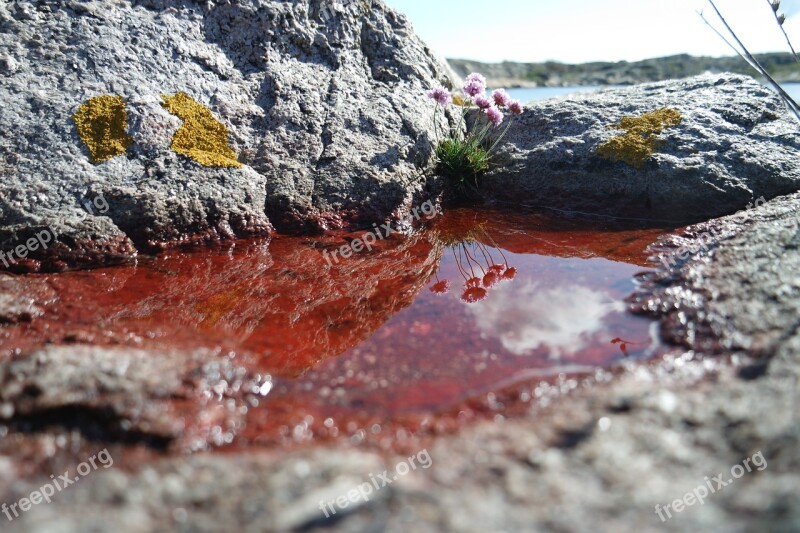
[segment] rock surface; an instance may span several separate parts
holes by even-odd
[[[796,345],[800,331],[800,200],[800,193],[778,198],[757,209],[753,209],[690,227],[682,234],[666,238],[652,248],[663,257],[662,268],[642,277],[640,291],[630,299],[634,310],[662,318],[661,336],[667,340],[691,350],[707,354],[717,354],[743,352],[758,358],[768,358]]]
[[[114,522],[124,531],[171,529],[268,531],[301,530],[475,531],[498,530],[529,531],[703,531],[796,531],[800,524],[800,420],[796,407],[800,398],[800,340],[794,311],[800,286],[793,277],[800,252],[797,247],[799,194],[771,201],[752,211],[697,226],[653,249],[666,259],[659,272],[646,280],[630,305],[666,317],[663,327],[671,340],[695,350],[677,349],[663,360],[649,364],[631,361],[613,374],[600,372],[590,379],[542,383],[524,393],[535,399],[529,412],[522,417],[476,424],[453,435],[408,443],[409,454],[397,456],[345,445],[280,453],[218,454],[164,459],[132,472],[116,468],[96,471],[49,505],[40,505],[12,524],[11,531],[86,531]],[[430,454],[430,468],[417,468],[326,521],[319,502],[334,500],[386,470],[398,472],[397,465],[424,449]],[[661,519],[656,511],[709,483],[714,489],[705,499]],[[12,502],[38,488],[46,478],[12,482],[4,500]],[[490,401],[501,404],[516,391],[495,393]],[[686,256],[670,264],[675,252]],[[725,357],[714,356],[724,347]]]
[[[39,506],[12,525],[12,531],[87,531],[118,523],[121,531],[239,529],[245,531],[584,531],[795,531],[800,523],[798,490],[800,455],[798,418],[793,408],[799,399],[797,351],[777,357],[766,374],[755,382],[742,380],[731,366],[679,358],[658,367],[631,369],[608,385],[596,384],[560,398],[558,390],[538,392],[553,402],[550,408],[537,407],[524,419],[481,424],[424,445],[432,461],[430,468],[414,470],[371,495],[369,502],[357,501],[326,521],[319,502],[334,500],[396,466],[423,448],[414,448],[408,455],[387,457],[374,451],[343,447],[280,454],[266,453],[203,456],[159,461],[131,474],[114,468],[97,472],[47,506]],[[695,504],[664,522],[655,513],[655,505],[666,506],[720,474],[727,484],[732,467],[761,452],[747,473],[708,496],[703,505]],[[16,484],[8,502],[38,487],[37,481]]]
[[[432,105],[409,105],[435,83],[449,83],[447,69],[413,33],[407,20],[377,0],[333,5],[315,0],[188,3],[176,0],[62,2],[25,1],[0,4],[0,97],[5,111],[0,116],[0,250],[10,250],[29,238],[32,231],[50,230],[58,242],[31,252],[15,263],[18,270],[48,270],[120,259],[168,245],[268,233],[273,227],[287,231],[313,231],[402,217],[425,185],[420,173],[432,153]],[[171,139],[183,122],[163,108],[161,96],[184,92],[206,107],[228,129],[230,146],[243,164],[242,168],[208,168],[170,149]],[[127,106],[127,133],[133,138],[127,153],[98,164],[92,163],[71,116],[90,98],[106,94],[122,96]]]
[[[216,441],[209,431],[215,425],[225,428],[231,439],[243,417],[238,408],[247,396],[255,394],[264,383],[245,368],[234,364],[225,354],[209,350],[152,352],[122,347],[110,348],[76,344],[71,346],[52,346],[0,363],[0,381],[3,385],[0,395],[0,419],[25,434],[48,427],[59,427],[79,430],[89,439],[118,439],[124,442],[145,442],[158,448],[173,444],[185,449],[202,448],[208,443],[223,444],[225,433]],[[217,401],[209,401],[212,390]],[[185,420],[202,421],[190,425]]]
[[[496,168],[481,180],[481,196],[501,201],[641,218],[679,224],[702,221],[736,212],[760,198],[768,199],[800,189],[800,125],[788,115],[779,98],[770,90],[749,77],[723,74],[583,94],[531,104],[521,118],[515,122],[497,151],[494,163]],[[661,142],[655,153],[638,169],[623,161],[616,162],[597,156],[597,150],[606,140],[624,133],[613,127],[625,116],[637,117],[661,108],[674,108],[682,115],[682,123],[665,129],[657,137]]]

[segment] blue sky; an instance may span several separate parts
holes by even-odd
[[[443,57],[472,59],[484,61],[536,61],[555,60],[569,62],[635,60],[683,53],[717,56],[734,54],[700,19],[696,11],[702,8],[711,21],[713,13],[705,0],[395,0],[383,0],[389,5],[408,16],[420,36]],[[717,5],[745,43],[754,52],[786,50],[785,41],[776,24],[766,0],[718,0]],[[789,16],[785,26],[796,47],[800,46],[800,0],[783,0],[782,8]]]

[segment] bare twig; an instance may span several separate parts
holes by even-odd
[[[800,57],[795,50],[791,41],[784,27],[785,15],[778,12],[780,5],[780,0],[766,0],[772,11],[778,25],[785,38],[794,58],[797,63],[800,64]]]
[[[799,121],[800,119],[800,107],[794,100],[749,51],[730,26],[717,7],[713,0],[708,0],[720,20],[727,30],[730,35],[736,42],[741,50],[736,49],[740,56],[744,57],[746,61],[766,79],[769,83],[778,93]],[[704,17],[703,20],[713,28]],[[732,46],[726,39],[725,41]],[[721,35],[716,29],[714,30]]]
[[[753,68],[760,71],[759,67],[753,63],[734,45],[715,27],[707,20],[703,12],[699,10],[698,14],[704,22],[710,28],[741,58],[749,64]]]

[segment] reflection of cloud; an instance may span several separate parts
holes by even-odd
[[[499,338],[504,348],[516,355],[524,355],[540,347],[548,347],[552,358],[573,354],[586,346],[592,334],[603,328],[603,318],[610,313],[623,310],[625,306],[620,302],[614,302],[605,293],[581,286],[544,287],[530,281],[525,284],[507,283],[493,289],[491,297],[487,300],[467,307],[475,316],[478,328],[485,335]]]

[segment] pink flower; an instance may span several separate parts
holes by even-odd
[[[489,107],[491,108],[484,110],[488,118],[495,126],[499,126],[502,122],[504,118],[503,114],[500,110],[495,107]]]
[[[508,105],[509,110],[515,115],[519,115],[523,113],[524,109],[524,106],[518,101],[516,100],[512,100]]]
[[[473,73],[466,77],[464,88],[463,86],[464,93],[471,97],[475,97],[484,94],[486,90],[486,80],[481,74]]]
[[[474,102],[476,106],[483,110],[489,109],[493,105],[490,99],[483,95],[482,95],[475,98]]]
[[[504,89],[500,89],[493,91],[492,96],[495,103],[498,107],[505,107],[509,106],[512,101],[511,98]]]
[[[466,78],[466,82],[474,81],[481,83],[485,88],[486,84],[486,80],[484,76],[478,73],[471,73]]]
[[[452,97],[450,93],[447,89],[442,86],[438,86],[428,92],[427,95],[430,98],[436,101],[439,105],[446,106],[452,102]]]

